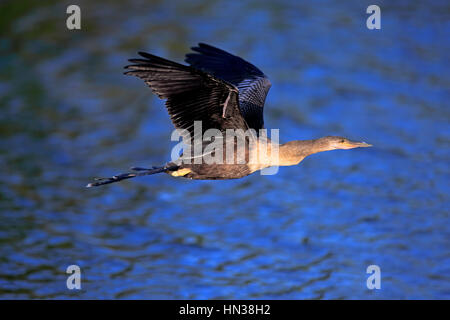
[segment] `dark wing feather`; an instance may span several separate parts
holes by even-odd
[[[199,43],[198,47],[193,47],[192,50],[196,52],[187,54],[185,61],[194,67],[213,74],[213,75],[234,85],[239,89],[239,99],[241,111],[249,127],[257,130],[264,127],[263,110],[266,97],[271,85],[269,79],[255,66],[241,58],[231,54],[225,51],[203,43]]]
[[[128,70],[124,74],[136,76],[144,80],[158,97],[162,99],[167,99],[166,106],[174,126],[178,129],[187,129],[194,138],[194,121],[202,121],[202,133],[208,129],[212,128],[224,131],[228,129],[242,129],[246,131],[248,127],[239,109],[238,94],[238,89],[229,83],[189,66],[182,65],[147,53],[139,52],[144,59],[129,59],[134,64],[124,67]]]

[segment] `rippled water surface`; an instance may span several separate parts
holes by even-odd
[[[79,2],[82,12],[82,31],[68,31],[65,26],[66,8],[61,2],[43,1],[30,6],[14,0],[0,4],[0,177],[0,298],[81,298],[208,299],[212,298],[337,299],[450,298],[449,265],[449,167],[450,9],[447,1],[378,1],[382,11],[382,30],[369,31],[366,27],[368,1],[276,1],[206,1],[137,1]],[[276,176],[255,175],[233,181],[186,181],[163,175],[150,176],[100,188],[83,188],[95,176],[110,176],[134,166],[159,165],[170,159],[172,126],[163,105],[139,79],[122,76],[122,67],[142,49],[180,62],[190,47],[201,40],[240,55],[256,64],[269,76],[273,84],[266,102],[265,124],[270,128],[280,128],[281,141],[339,135],[372,143],[373,148],[326,152],[307,157],[299,166],[282,168]],[[66,289],[67,265],[78,264],[82,271],[82,291]],[[366,268],[373,263],[381,267],[381,290],[366,289]]]

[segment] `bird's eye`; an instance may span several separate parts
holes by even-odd
[[[341,143],[345,143],[345,139],[343,139],[339,142]]]

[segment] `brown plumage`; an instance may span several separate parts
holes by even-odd
[[[301,140],[291,141],[285,144],[276,145],[269,140],[267,145],[261,143],[259,130],[264,128],[263,109],[266,97],[271,85],[267,77],[257,68],[248,62],[223,50],[204,44],[191,48],[196,52],[185,55],[190,66],[183,65],[143,52],[138,53],[142,58],[129,60],[133,64],[126,66],[125,74],[140,77],[159,98],[167,100],[165,104],[175,128],[185,131],[183,135],[187,144],[193,146],[196,139],[202,138],[208,129],[214,129],[225,137],[216,144],[223,146],[223,158],[226,158],[226,144],[231,145],[236,160],[231,163],[212,163],[207,161],[207,157],[220,155],[216,149],[208,153],[208,143],[201,141],[201,154],[195,158],[200,163],[188,163],[180,161],[170,162],[161,167],[145,168],[132,168],[133,172],[121,174],[111,178],[101,179],[89,184],[88,187],[97,186],[135,177],[164,172],[174,176],[195,179],[233,179],[240,178],[267,167],[296,165],[310,154],[335,149],[346,149],[371,146],[363,142],[354,142],[342,137],[326,137],[314,140]],[[226,138],[227,129],[238,130],[238,136],[247,144],[238,144],[239,138]],[[195,130],[194,121],[201,121],[201,131]],[[243,155],[242,162],[236,163],[239,154]],[[180,159],[184,157],[194,161],[193,157],[182,155]],[[249,135],[239,135],[239,130]],[[249,159],[259,158],[256,162]],[[262,147],[269,147],[267,151]]]

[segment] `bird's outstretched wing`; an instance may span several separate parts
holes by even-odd
[[[190,66],[183,65],[143,52],[138,53],[144,58],[128,60],[134,64],[124,67],[128,70],[124,74],[136,76],[144,80],[154,93],[161,99],[166,99],[166,106],[174,126],[178,129],[187,129],[194,139],[194,121],[202,121],[202,134],[208,129],[218,129],[223,132],[227,129],[242,129],[246,131],[248,127],[240,111],[238,97],[239,93],[236,87],[222,80]]]
[[[269,79],[255,66],[241,58],[231,54],[225,51],[203,43],[199,43],[198,47],[194,47],[191,49],[197,53],[187,53],[185,61],[194,67],[207,72],[236,86],[239,90],[239,99],[241,111],[249,127],[257,131],[264,126],[263,109],[266,97],[271,85]]]

